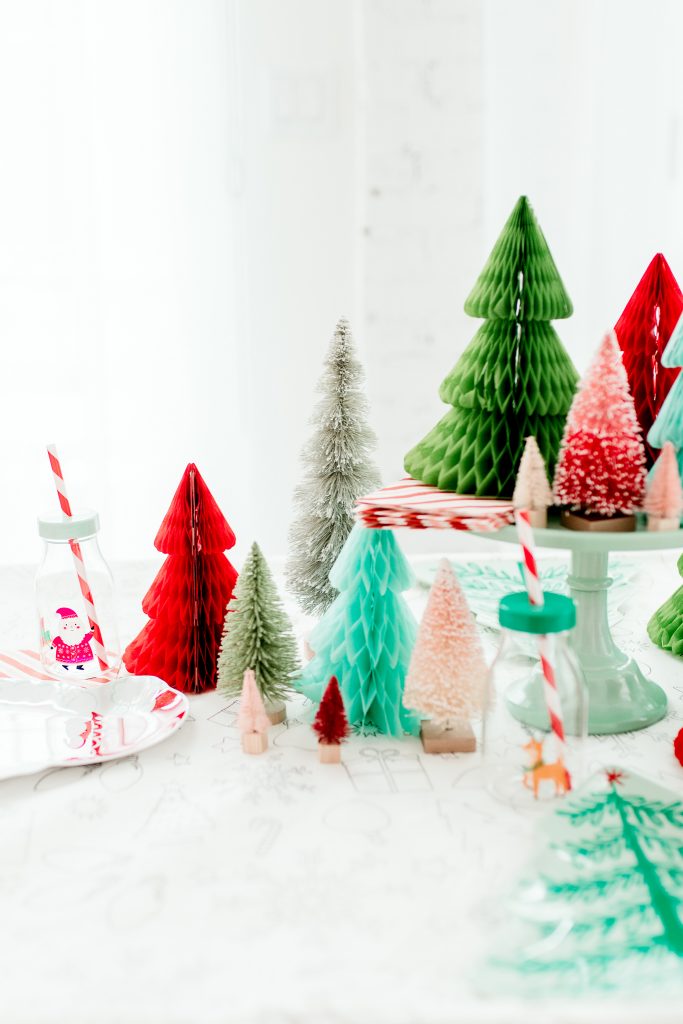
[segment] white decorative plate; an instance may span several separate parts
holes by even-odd
[[[126,756],[161,742],[179,728],[185,720],[189,705],[187,698],[156,677],[124,675],[109,683],[77,684],[60,680],[0,679],[0,780],[41,771],[49,767],[85,765]]]

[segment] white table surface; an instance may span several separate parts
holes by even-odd
[[[478,755],[425,756],[418,740],[352,738],[344,749],[342,766],[320,765],[309,724],[298,719],[304,705],[292,703],[289,724],[272,729],[268,754],[249,758],[240,753],[234,703],[215,693],[191,699],[191,719],[177,735],[157,747],[121,761],[88,768],[62,769],[0,783],[0,1019],[5,1024],[28,1022],[195,1024],[449,1024],[526,1022],[681,1022],[681,1006],[648,1001],[647,1008],[618,1000],[534,1005],[477,996],[468,978],[487,941],[487,902],[495,899],[531,852],[537,820],[495,803],[482,789]],[[668,691],[671,707],[667,719],[645,732],[589,740],[593,765],[616,761],[683,793],[683,771],[672,758],[671,739],[683,723],[683,663],[651,647],[645,632],[646,617],[679,583],[675,551],[634,556],[643,572],[624,600],[615,636]],[[30,646],[34,639],[31,569],[1,569],[2,648]],[[128,639],[144,621],[139,602],[155,571],[151,564],[117,566],[124,638]],[[425,593],[410,596],[417,611]],[[512,553],[501,547],[496,564]]]

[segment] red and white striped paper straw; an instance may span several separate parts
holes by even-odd
[[[547,635],[539,635],[537,639],[543,678],[545,702],[550,721],[550,728],[556,739],[558,750],[558,758],[562,760],[566,768],[566,741],[561,704],[557,686],[554,667],[549,656],[549,644]],[[536,560],[534,539],[528,510],[515,510],[515,518],[519,540],[522,550],[524,575],[529,601],[532,605],[542,607],[545,602]],[[569,786],[571,789],[571,778],[567,770]]]
[[[69,541],[72,553],[74,564],[90,627],[93,634],[93,645],[100,669],[106,671],[109,667],[102,635],[97,618],[92,592],[88,582],[81,547],[78,541],[73,539]],[[61,510],[65,518],[72,518],[72,511],[66,489],[61,465],[54,445],[48,445],[47,450]]]

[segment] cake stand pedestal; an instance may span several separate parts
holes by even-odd
[[[664,718],[668,699],[661,687],[645,677],[636,661],[618,648],[610,631],[607,610],[607,593],[612,581],[608,575],[610,551],[638,551],[683,547],[683,531],[650,532],[642,528],[630,533],[607,533],[575,531],[551,523],[547,528],[533,530],[537,547],[567,550],[571,551],[571,565],[568,583],[577,608],[577,624],[574,636],[574,647],[585,674],[589,693],[589,734],[612,734],[644,728]],[[524,703],[528,710],[524,717],[531,726],[543,718],[542,690],[532,677]],[[508,526],[498,531],[477,534],[488,539],[518,544],[516,527]]]

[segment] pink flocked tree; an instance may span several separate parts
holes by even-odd
[[[631,513],[642,504],[645,485],[645,450],[619,347],[613,331],[605,336],[570,408],[554,480],[555,501],[598,519]]]
[[[248,669],[244,673],[238,718],[238,725],[242,738],[242,747],[244,752],[252,754],[262,753],[268,748],[267,735],[271,723],[265,710],[262,697],[257,684],[254,670]]]
[[[481,710],[485,682],[486,668],[476,625],[463,592],[447,559],[443,559],[437,572],[419,629],[408,672],[403,700],[406,707],[417,710],[433,720],[429,723],[423,722],[421,733],[425,752],[467,752],[475,749],[475,739],[469,720]]]
[[[655,530],[678,529],[683,507],[683,495],[676,451],[671,441],[665,441],[650,478],[644,504],[648,517],[648,529]]]

